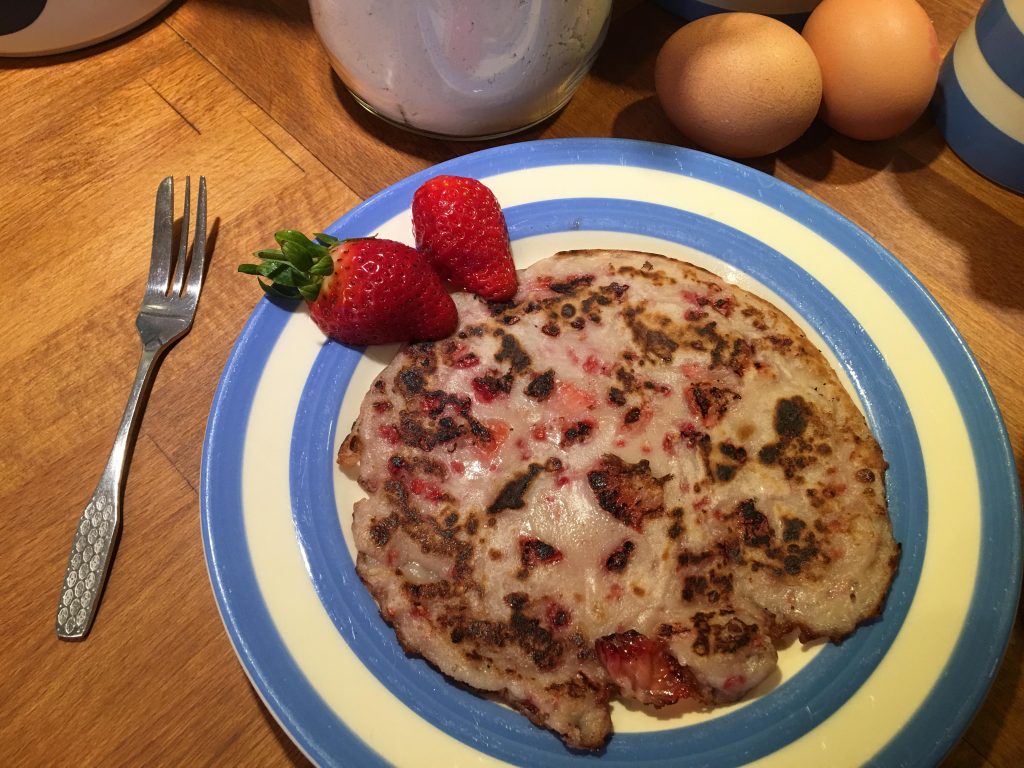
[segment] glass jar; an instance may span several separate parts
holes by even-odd
[[[340,79],[362,106],[391,123],[428,135],[465,139],[495,138],[538,124],[565,105],[594,61],[607,31],[612,0],[309,0],[314,26]]]

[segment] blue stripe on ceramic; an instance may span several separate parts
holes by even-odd
[[[974,107],[961,86],[950,53],[941,66],[933,107],[937,124],[948,144],[962,160],[986,177],[1015,191],[1024,193],[1024,145],[996,128]]]
[[[693,20],[718,13],[731,12],[744,9],[726,7],[712,2],[702,2],[698,0],[655,0],[655,2],[666,10],[686,20]],[[755,12],[771,16],[798,30],[802,28],[814,6],[816,6],[819,0],[809,0],[804,4],[807,8],[805,12],[782,13],[773,13],[762,11],[749,10],[746,12]],[[758,3],[749,3],[749,8],[756,8]],[[771,7],[770,3],[765,3],[766,6]]]
[[[283,645],[257,585],[245,537],[241,492],[245,429],[255,391],[278,336],[293,313],[294,306],[279,306],[265,299],[260,302],[238,338],[214,398],[203,447],[202,464],[202,506],[204,550],[219,610],[233,646],[251,681],[274,716],[281,722],[304,753],[319,764],[331,764],[332,755],[347,754],[360,766],[378,757],[330,711]]]
[[[876,347],[841,303],[794,263],[747,235],[712,220],[660,205],[605,199],[567,199],[514,206],[505,210],[512,239],[577,229],[628,232],[676,242],[714,255],[771,287],[815,327],[858,384],[871,426],[884,448],[890,465],[887,490],[896,536],[904,544],[902,563],[885,608],[885,621],[863,628],[841,646],[826,646],[813,663],[774,692],[738,711],[709,722],[656,733],[615,735],[602,758],[603,765],[735,763],[759,758],[798,738],[838,709],[873,671],[901,627],[916,589],[924,553],[924,539],[909,532],[927,529],[927,496],[923,462],[914,426],[901,391]],[[450,685],[422,660],[408,660],[357,577],[339,524],[333,488],[334,428],[346,385],[360,354],[334,343],[322,349],[304,389],[293,433],[291,469],[295,526],[320,600],[350,648],[383,685],[421,716],[450,735],[499,759],[526,764],[567,765],[576,760],[550,733],[537,729],[525,718]],[[346,238],[355,234],[343,226],[332,234]],[[812,715],[804,707],[813,700]]]
[[[369,234],[377,224],[407,209],[413,191],[428,177],[442,173],[484,176],[533,166],[598,163],[644,167],[696,177],[741,192],[784,213],[834,243],[898,301],[928,345],[953,388],[966,425],[979,472],[983,498],[980,567],[964,627],[983,626],[984,632],[964,632],[933,692],[888,748],[887,754],[908,756],[907,762],[937,763],[965,727],[989,687],[1007,640],[1020,587],[1020,491],[1008,438],[987,383],[962,339],[926,290],[874,240],[839,214],[792,187],[742,165],[694,151],[643,142],[601,139],[567,139],[514,144],[451,160],[417,174],[376,195],[333,226],[354,234]],[[322,765],[336,764],[342,759],[368,765],[377,758],[345,726],[340,725],[291,660],[263,604],[244,539],[241,499],[241,457],[249,404],[274,340],[287,318],[264,299],[251,318],[230,357],[216,395],[204,445],[201,493],[205,552],[216,597],[230,637],[254,685],[299,746]],[[815,706],[813,701],[785,702],[794,709]],[[785,685],[771,696],[780,701],[788,689]],[[935,728],[940,719],[947,728]]]
[[[984,57],[995,73],[1016,93],[1024,99],[1024,31],[1017,26],[1007,10],[1004,0],[988,0],[978,13],[976,21],[976,34],[979,47]]]
[[[46,0],[23,0],[17,3],[5,3],[0,9],[0,36],[12,34],[28,27],[35,22],[42,13],[46,5]]]

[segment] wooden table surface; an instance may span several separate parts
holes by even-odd
[[[304,0],[186,0],[120,39],[75,54],[0,62],[0,233],[5,267],[0,292],[5,337],[0,352],[5,401],[0,447],[0,765],[301,765],[306,761],[258,699],[232,649],[209,586],[200,533],[199,504],[201,446],[212,397],[229,350],[258,298],[257,286],[234,267],[282,226],[311,231],[323,227],[365,198],[421,168],[486,146],[544,137],[609,136],[682,144],[652,96],[653,64],[658,47],[680,23],[649,1],[619,2],[600,60],[564,112],[536,129],[501,142],[470,144],[424,139],[386,125],[364,112],[342,88],[316,38]],[[825,202],[871,233],[923,282],[959,328],[979,360],[1005,417],[1018,466],[1024,458],[1024,198],[987,182],[952,154],[927,115],[898,139],[875,144],[845,140],[817,123],[800,141],[772,157],[749,163]],[[99,477],[134,373],[139,348],[133,322],[147,271],[154,187],[167,174],[209,179],[212,261],[194,330],[166,357],[152,390],[127,481],[123,535],[96,626],[85,643],[60,643],[53,633],[54,612],[75,521]],[[1024,765],[1024,627],[1018,614],[1003,666],[977,716],[945,765],[1008,768]],[[945,52],[976,11],[980,0],[924,0]]]

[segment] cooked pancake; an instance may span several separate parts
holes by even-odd
[[[338,458],[342,467],[355,469],[367,496],[353,508],[358,572],[406,651],[423,656],[452,679],[497,697],[576,748],[601,749],[611,730],[609,701],[616,697],[659,708],[687,697],[706,707],[738,699],[775,670],[776,642],[795,631],[803,642],[822,637],[837,642],[880,613],[900,555],[886,510],[883,456],[863,417],[824,358],[793,322],[775,307],[699,268],[658,255],[618,251],[575,251],[556,254],[520,273],[520,290],[512,302],[492,305],[461,293],[456,297],[462,325],[449,340],[405,346],[374,382]]]

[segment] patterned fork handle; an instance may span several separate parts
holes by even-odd
[[[107,464],[95,492],[83,511],[73,540],[57,610],[56,629],[58,637],[68,640],[84,639],[92,625],[109,570],[121,526],[121,508],[124,483],[124,470],[131,438],[136,429],[141,411],[139,404],[149,384],[154,362],[166,346],[155,346],[143,350],[135,381]]]
[[[130,444],[141,414],[140,405],[159,357],[176,341],[189,332],[193,322],[204,277],[206,260],[206,181],[200,177],[195,224],[196,232],[189,259],[190,177],[185,178],[184,206],[176,258],[173,246],[174,179],[169,176],[160,183],[157,190],[151,258],[145,294],[135,321],[143,349],[135,381],[107,464],[95,493],[83,512],[74,537],[57,609],[56,630],[59,638],[71,640],[83,639],[91,628],[105,583],[121,526],[121,508],[124,484],[124,470]]]

